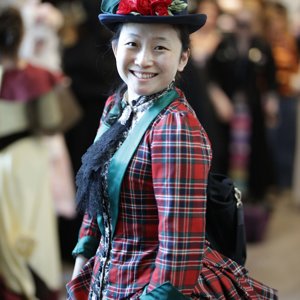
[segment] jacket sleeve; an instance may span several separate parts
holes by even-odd
[[[202,265],[201,261],[204,253],[205,235],[206,187],[211,158],[211,148],[206,134],[193,113],[185,111],[168,113],[156,124],[153,132],[151,149],[153,182],[159,218],[159,247],[154,270],[147,290],[147,294],[167,282],[184,295],[190,295],[193,290],[199,276]]]
[[[83,219],[79,233],[79,236],[78,241],[72,253],[74,255],[72,256],[82,255],[88,259],[95,255],[95,253],[99,244],[100,238],[101,236],[98,224],[96,218],[91,217],[86,213],[83,218]]]

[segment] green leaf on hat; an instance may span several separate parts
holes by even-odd
[[[118,0],[103,0],[101,5],[101,9],[103,13],[112,13],[112,14],[116,13],[118,6],[120,1]]]
[[[181,12],[186,9],[188,5],[187,4],[187,3],[181,0],[173,0],[171,4],[168,8],[169,11],[173,13],[177,13]]]

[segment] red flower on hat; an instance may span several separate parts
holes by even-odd
[[[169,16],[168,7],[172,2],[172,0],[120,0],[119,6],[118,7],[117,14],[129,14],[134,13],[142,15],[148,15]]]
[[[151,4],[152,11],[153,11],[155,15],[162,16],[168,16],[169,14],[168,8],[169,6],[172,2],[172,0],[150,0]]]
[[[151,9],[150,5],[149,0],[121,0],[119,3],[118,9],[116,13],[119,14],[124,14],[137,13],[143,15],[151,15]]]

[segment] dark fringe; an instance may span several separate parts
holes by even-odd
[[[78,212],[83,213],[87,212],[91,216],[95,216],[98,214],[103,212],[103,190],[101,178],[103,172],[103,168],[106,162],[110,160],[112,154],[116,151],[119,144],[124,138],[124,134],[130,127],[132,120],[132,115],[123,126],[120,122],[115,122],[97,141],[90,146],[82,158],[82,164],[76,176],[76,183],[77,187],[76,198]]]
[[[84,214],[86,212],[91,216],[95,217],[99,214],[103,214],[103,190],[102,177],[104,173],[103,167],[104,168],[118,148],[121,142],[123,142],[125,138],[125,134],[131,126],[134,113],[132,111],[124,126],[118,120],[123,111],[121,101],[126,86],[124,85],[117,91],[114,104],[118,109],[116,114],[108,113],[105,122],[111,126],[108,130],[101,135],[99,139],[90,146],[82,158],[82,164],[76,176],[76,182],[77,190],[76,195],[77,211]],[[175,87],[173,81],[166,89],[150,96],[140,96],[136,101],[132,101],[133,106],[138,105],[147,101],[158,98]]]

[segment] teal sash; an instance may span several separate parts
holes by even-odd
[[[110,208],[112,224],[112,233],[114,234],[117,222],[119,209],[119,202],[120,190],[124,175],[126,171],[128,165],[135,151],[149,126],[154,120],[161,111],[169,105],[172,101],[178,97],[178,93],[174,90],[172,90],[163,96],[154,103],[144,114],[129,133],[127,137],[121,146],[113,156],[109,166],[108,175],[108,193],[110,201]]]
[[[120,190],[123,178],[128,165],[135,151],[147,129],[161,111],[165,108],[175,99],[180,95],[174,90],[172,90],[160,98],[148,109],[134,127],[129,133],[125,141],[114,155],[109,166],[108,175],[108,191],[110,202],[110,209],[112,224],[112,229],[114,233],[117,222],[119,207],[119,200]],[[102,134],[110,128],[109,124],[102,123],[96,136],[95,141],[99,139]],[[102,215],[97,215],[97,222],[102,235],[105,235]]]

